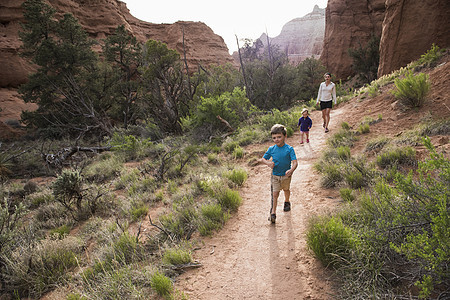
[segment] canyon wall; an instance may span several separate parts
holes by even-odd
[[[450,0],[425,0],[421,1],[403,0],[329,0],[326,10],[325,32],[323,50],[320,58],[329,71],[339,79],[345,79],[356,74],[352,69],[352,60],[348,53],[349,48],[365,47],[372,34],[380,37],[380,56],[378,76],[382,76],[402,67],[424,54],[434,43],[443,48],[450,47]]]
[[[382,76],[407,65],[410,62],[417,59],[435,44],[442,48],[450,47],[450,1],[446,0],[423,0],[419,1],[405,0],[386,0],[386,11],[384,20],[382,26],[382,32],[380,46],[380,63],[378,71],[378,76]]]
[[[385,0],[328,0],[328,4],[326,9],[326,13],[324,42],[322,54],[320,59],[326,67],[336,78],[344,79],[355,74],[352,68],[352,60],[348,53],[348,48],[357,48],[361,44],[364,48],[372,34],[381,37],[382,27],[385,11]]]
[[[58,17],[65,13],[72,13],[92,39],[103,39],[114,32],[118,25],[122,25],[142,43],[150,39],[161,41],[167,44],[169,48],[177,50],[181,55],[183,51],[183,29],[187,60],[191,70],[195,70],[199,64],[206,66],[213,64],[235,63],[228,51],[227,47],[222,37],[214,33],[206,24],[199,22],[180,21],[173,24],[155,24],[139,20],[131,15],[125,3],[118,0],[48,0],[48,3],[56,9]],[[1,0],[0,5],[0,26],[1,30],[0,41],[0,87],[0,121],[19,119],[22,109],[33,109],[33,105],[24,104],[18,96],[16,90],[19,85],[26,82],[28,74],[33,71],[33,66],[18,55],[21,43],[18,36],[18,31],[21,30],[20,23],[24,22],[22,6],[23,0]]]
[[[322,52],[325,28],[325,9],[321,9],[316,4],[312,12],[302,17],[293,19],[284,25],[279,35],[273,38],[269,38],[270,43],[279,47],[280,51],[286,54],[292,63],[296,64],[309,57],[319,58]],[[259,38],[265,47],[267,46],[267,38],[266,34],[264,34]]]

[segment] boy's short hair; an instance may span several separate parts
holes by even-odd
[[[278,124],[276,124],[272,126],[271,131],[271,135],[276,134],[283,134],[285,137],[287,133],[286,128],[284,125]]]

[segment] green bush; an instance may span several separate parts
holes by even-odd
[[[234,169],[230,172],[225,173],[225,176],[235,184],[239,186],[242,186],[247,179],[247,172],[243,169]]]
[[[55,236],[59,239],[61,239],[68,235],[70,233],[71,227],[67,225],[63,225],[59,227],[52,230],[51,230],[50,234],[51,236]]]
[[[433,67],[434,67],[436,63],[443,54],[444,50],[440,49],[438,46],[433,43],[431,48],[417,60],[412,62],[411,62],[410,66],[413,68],[416,68],[420,66]]]
[[[174,288],[173,289],[173,284],[171,280],[163,274],[159,272],[156,272],[152,275],[150,285],[151,283],[151,288],[159,295],[163,297],[168,298],[172,292]]]
[[[237,147],[233,150],[233,151],[232,155],[234,159],[239,159],[244,157],[244,149],[239,146]]]
[[[385,145],[389,144],[390,140],[389,138],[385,137],[378,137],[378,138],[371,140],[366,144],[365,151],[368,152],[373,152],[377,153],[382,150]]]
[[[355,134],[349,130],[344,129],[340,129],[339,131],[329,138],[327,140],[327,144],[333,148],[336,148],[340,146],[345,146],[352,147],[354,142],[356,139]]]
[[[349,202],[353,202],[355,199],[355,197],[353,193],[353,190],[349,188],[341,188],[339,191],[341,197],[344,201]]]
[[[308,248],[312,250],[316,257],[326,266],[338,267],[346,261],[344,260],[348,257],[348,253],[355,249],[356,243],[353,237],[353,233],[351,229],[343,224],[339,217],[321,217],[319,218],[315,218],[311,220],[308,228],[306,237]]]
[[[147,205],[142,204],[136,207],[133,207],[131,212],[132,220],[133,222],[140,220],[145,217],[148,213],[149,209]]]
[[[350,159],[351,156],[350,149],[348,146],[341,146],[337,148],[336,151],[338,158],[344,161]]]
[[[238,191],[235,191],[228,188],[224,188],[226,189],[221,189],[216,195],[218,201],[221,206],[225,209],[232,211],[236,211],[237,209],[240,205],[242,201],[242,199],[240,196]]]
[[[334,187],[343,180],[343,176],[341,170],[341,166],[339,163],[327,162],[320,162],[317,164],[315,164],[315,168],[322,174],[321,183],[322,187],[329,188]]]
[[[428,74],[420,73],[418,75],[414,75],[412,71],[405,73],[405,78],[399,78],[395,79],[395,88],[391,93],[398,99],[406,106],[413,108],[414,107],[419,107],[423,106],[427,95],[431,87],[431,85]]]
[[[415,157],[416,153],[414,148],[408,146],[408,147],[390,149],[382,153],[377,156],[376,161],[377,165],[382,168],[386,168],[395,165],[416,165],[416,159]]]
[[[361,134],[365,134],[370,132],[370,128],[369,124],[361,124],[358,128],[358,132]]]
[[[215,153],[208,153],[207,158],[208,163],[213,164],[219,164],[219,162],[218,155]]]
[[[164,253],[162,258],[162,262],[168,265],[179,265],[186,264],[192,261],[192,257],[190,253],[187,250],[179,248],[170,248],[172,249],[167,249]]]

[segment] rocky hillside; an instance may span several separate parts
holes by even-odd
[[[450,22],[448,16],[450,12],[450,2],[445,0],[429,1],[383,0],[329,0],[326,10],[326,21],[323,51],[321,56],[321,60],[330,72],[343,79],[355,74],[351,68],[352,61],[348,54],[348,48],[358,48],[360,44],[364,47],[372,34],[381,37],[380,48],[380,63],[378,75],[381,76],[399,68],[418,58],[429,49],[433,43],[442,48],[450,47]]]
[[[295,18],[284,25],[279,35],[273,38],[269,38],[271,45],[277,45],[281,51],[287,54],[290,61],[297,63],[302,61],[307,58],[312,56],[316,58],[320,57],[323,46],[323,40],[325,28],[325,9],[321,9],[316,4],[312,12],[300,18]],[[259,38],[266,47],[267,44],[267,36],[265,33]]]
[[[140,41],[144,42],[150,39],[161,41],[167,44],[169,48],[174,49],[183,54],[183,30],[188,63],[193,70],[200,64],[207,66],[213,64],[221,64],[234,62],[222,37],[214,33],[206,24],[199,22],[177,22],[173,24],[155,24],[139,20],[131,15],[125,3],[118,0],[48,0],[49,4],[53,6],[60,15],[64,13],[72,13],[92,38],[103,39],[113,32],[118,25],[122,25]],[[3,110],[0,114],[0,121],[19,120],[22,109],[33,109],[32,105],[25,104],[17,97],[16,88],[27,80],[27,75],[33,70],[33,66],[17,55],[21,43],[17,34],[20,29],[20,23],[24,21],[21,6],[24,0],[1,0],[0,5],[0,25],[2,34],[0,36],[0,82],[0,106]]]

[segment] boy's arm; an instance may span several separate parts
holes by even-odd
[[[273,161],[268,160],[263,157],[259,159],[258,162],[262,163],[268,166],[272,169],[274,168],[274,164],[275,165]]]
[[[292,160],[291,163],[292,166],[291,169],[287,170],[285,174],[287,176],[292,176],[293,172],[294,172],[298,165],[298,161],[296,160]]]

